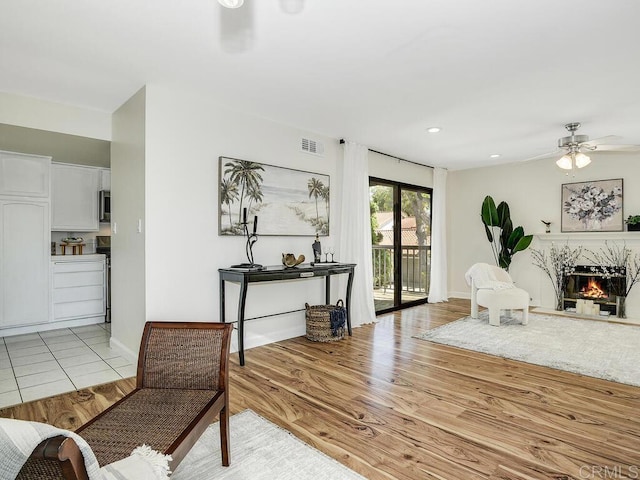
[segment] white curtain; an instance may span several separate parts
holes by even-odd
[[[355,326],[376,321],[373,294],[373,282],[369,192],[368,161],[368,148],[355,143],[346,141],[344,145],[344,153],[342,173],[342,196],[340,236],[338,257],[342,262],[356,264],[351,300],[351,324]]]
[[[446,188],[447,170],[440,168],[435,168],[433,174],[432,222],[431,245],[431,260],[430,287],[428,295],[428,299],[429,303],[435,303],[448,301],[447,272],[446,229]]]

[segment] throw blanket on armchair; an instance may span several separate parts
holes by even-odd
[[[113,480],[125,478],[134,478],[138,480],[167,480],[169,472],[168,463],[170,457],[154,451],[145,445],[136,448],[129,457],[100,468],[95,456],[89,445],[78,435],[73,432],[42,423],[10,419],[0,417],[0,479],[11,479],[16,477],[34,449],[44,440],[60,435],[72,438],[78,446],[83,456],[87,472],[90,480]]]
[[[472,279],[477,289],[483,289],[498,290],[515,288],[511,278],[507,272],[497,267],[484,263],[476,263],[465,273],[465,279],[468,285],[471,285]]]

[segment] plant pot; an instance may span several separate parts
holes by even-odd
[[[565,294],[561,293],[560,294],[556,296],[556,303],[555,310],[558,311],[564,311],[564,295]]]
[[[616,314],[617,318],[626,318],[626,296],[616,296]]]
[[[627,231],[640,231],[640,224],[627,224]]]

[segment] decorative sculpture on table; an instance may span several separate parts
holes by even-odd
[[[246,248],[246,253],[249,263],[243,263],[231,266],[231,268],[243,268],[254,269],[258,270],[262,268],[262,265],[254,263],[254,259],[252,249],[253,245],[258,241],[257,229],[258,217],[254,215],[253,228],[253,233],[249,234],[248,224],[247,219],[247,208],[243,208],[243,220],[240,225],[243,225],[245,236],[246,234],[247,239]]]
[[[284,254],[286,253],[282,253],[282,263],[287,267],[291,268],[296,266],[304,262],[305,258],[305,256],[304,255],[300,255],[296,258],[295,254],[290,253]]]
[[[314,263],[319,263],[321,262],[321,258],[322,252],[321,245],[318,234],[316,234],[316,238],[312,245],[314,256]]]

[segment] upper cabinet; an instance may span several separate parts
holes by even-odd
[[[99,230],[98,211],[98,192],[100,188],[100,169],[75,165],[51,163],[52,209],[52,223],[51,230],[56,231],[81,232]]]
[[[25,154],[13,152],[0,151],[0,195],[6,195],[28,197],[38,197],[48,199],[49,195],[50,175],[50,169],[51,157]]]
[[[100,190],[110,191],[111,189],[111,173],[110,169],[100,169]]]

